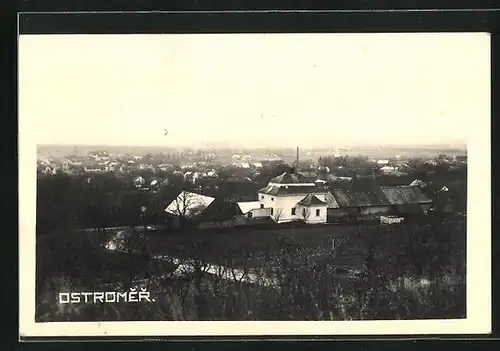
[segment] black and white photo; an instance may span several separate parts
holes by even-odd
[[[19,42],[20,273],[21,331],[28,335],[302,335],[439,333],[444,334],[488,332],[490,300],[490,36],[479,33],[395,33],[391,34],[238,34],[20,35]],[[147,323],[147,328],[134,327],[135,322]]]

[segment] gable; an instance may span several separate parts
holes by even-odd
[[[191,192],[187,191],[182,191],[167,207],[164,211],[174,215],[180,215],[188,217],[194,216],[199,214],[205,210],[215,199],[215,198]]]

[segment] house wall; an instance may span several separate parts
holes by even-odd
[[[345,209],[339,208],[328,208],[327,211],[327,222],[334,222],[348,215],[350,212]]]
[[[303,219],[303,217],[300,211],[296,210],[296,214],[292,216],[292,208],[296,207],[298,202],[302,200],[306,195],[280,196],[274,196],[266,194],[258,193],[259,203],[265,208],[273,208],[273,213],[272,217],[279,222],[286,222]],[[321,200],[325,202],[325,194],[320,193],[315,195]],[[325,205],[324,216],[326,222],[326,207]]]
[[[269,217],[270,215],[270,208],[265,208],[261,209],[253,209],[248,213],[251,213],[251,217],[254,218],[265,217]]]
[[[274,213],[273,215],[278,222],[285,222],[302,219],[302,217],[297,209],[297,203],[305,197],[305,195],[300,195],[298,196],[284,196],[277,198],[275,198],[273,207]],[[292,208],[296,208],[296,214],[292,216]]]
[[[404,218],[398,217],[391,218],[393,217],[380,216],[380,223],[383,224],[393,224],[402,223],[404,222]]]
[[[269,194],[258,193],[258,198],[259,204],[265,208],[270,208],[274,206],[276,204],[271,200],[276,198],[275,196],[267,195]]]
[[[360,210],[360,214],[363,215],[385,215],[394,213],[396,211],[394,207],[390,205],[386,205],[384,206],[377,206],[361,207]],[[428,212],[431,206],[431,204],[421,204],[420,206],[423,212],[426,213]]]
[[[414,206],[416,205],[410,205],[406,208],[408,208],[407,210],[404,205],[402,207],[401,204],[397,210],[395,208],[395,213],[400,214],[413,214],[414,212]],[[428,203],[430,204],[419,204],[419,206],[421,210],[424,214],[427,214],[430,209],[432,205],[432,204]]]
[[[278,213],[281,209],[281,214],[278,221],[280,222],[284,222],[296,220],[300,220],[304,219],[299,205],[296,204],[303,199],[307,195],[299,195],[297,196],[284,196],[280,197],[274,200],[275,204],[274,214]],[[324,217],[324,221],[326,221],[326,205],[321,207],[321,217]],[[321,200],[325,200],[325,194],[318,194],[317,197]],[[295,208],[295,215],[292,215],[292,208]],[[318,220],[323,222],[323,219]]]
[[[396,169],[383,169],[379,170],[384,174],[387,175],[391,175],[396,173]]]
[[[327,207],[326,205],[320,206],[307,206],[309,207],[299,205],[298,204],[296,214],[297,212],[299,218],[304,219],[303,215],[302,214],[304,209],[309,212],[308,216],[306,216],[305,221],[310,224],[319,223],[326,223],[327,221]],[[320,210],[319,216],[316,216],[316,210]]]

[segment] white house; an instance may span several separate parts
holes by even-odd
[[[191,218],[196,216],[202,213],[215,199],[215,198],[191,192],[187,191],[183,191],[166,207],[165,212],[166,212],[172,215],[181,217],[186,218]]]
[[[403,217],[391,216],[380,216],[380,223],[383,224],[396,224],[405,222]]]
[[[217,178],[218,176],[217,172],[216,171],[212,169],[213,170],[208,171],[207,174],[208,177],[212,177]]]
[[[381,167],[380,170],[382,172],[385,174],[392,174],[396,172],[396,169],[394,167],[390,166],[383,166],[385,167]]]
[[[267,186],[258,191],[258,200],[261,209],[269,209],[271,217],[277,222],[281,223],[297,220],[304,220],[309,223],[326,223],[327,208],[331,205],[328,200],[334,198],[327,195],[328,191],[320,184],[313,183],[305,181],[301,175],[293,171],[286,172],[272,179]]]
[[[134,179],[134,185],[137,187],[143,186],[145,183],[145,179],[141,176],[139,176]]]
[[[327,182],[326,180],[321,179],[317,179],[315,182],[316,185],[321,186],[325,186]]]
[[[302,220],[308,223],[325,223],[351,214],[364,215],[389,214],[393,212],[402,213],[417,213],[416,207],[425,214],[430,207],[432,202],[421,190],[418,186],[392,186],[376,187],[365,192],[354,192],[342,189],[333,189],[329,192],[321,182],[313,183],[307,182],[298,174],[292,171],[284,173],[272,179],[267,186],[258,191],[258,200],[261,209],[268,209],[271,218],[280,223]]]
[[[406,215],[422,213],[427,213],[432,205],[432,201],[420,188],[416,179],[410,186],[375,186],[360,191],[338,188],[327,189],[322,181],[314,183],[306,180],[299,174],[291,170],[271,179],[268,185],[258,191],[258,201],[237,202],[237,213],[236,217],[246,223],[244,219],[269,217],[278,223],[297,221],[303,221],[309,224],[334,222],[350,216],[373,216]],[[166,207],[165,212],[178,218],[191,218],[202,214],[208,208],[214,208],[215,198],[187,191],[183,191]]]
[[[304,198],[297,203],[297,207],[296,212],[303,218],[306,223],[325,223],[327,220],[327,213],[328,205],[326,201],[319,200],[318,196],[313,194],[309,194]]]
[[[237,203],[243,215],[244,215],[248,218],[270,217],[270,209],[268,208],[261,208],[260,206],[260,202],[258,201],[249,201],[247,202],[239,202]]]

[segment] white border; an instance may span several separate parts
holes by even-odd
[[[377,321],[261,322],[79,322],[35,323],[35,235],[36,213],[36,132],[31,121],[19,116],[19,307],[20,333],[21,337],[124,336],[282,336],[305,335],[399,335],[422,334],[426,335],[451,334],[486,334],[491,332],[491,235],[490,120],[491,110],[490,77],[491,71],[489,62],[485,62],[484,66],[477,68],[477,72],[488,79],[476,92],[484,108],[471,117],[470,136],[468,143],[468,209],[467,232],[467,318],[460,320]],[[489,34],[478,32],[479,42],[482,35],[490,43]]]

